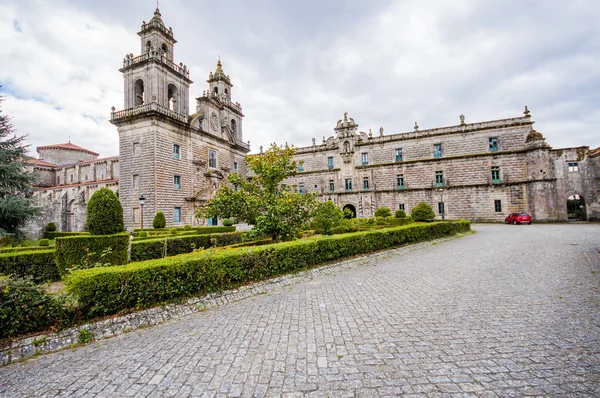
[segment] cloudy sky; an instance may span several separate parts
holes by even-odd
[[[234,85],[233,100],[241,103],[244,110],[244,140],[250,140],[253,152],[273,141],[309,145],[312,137],[331,136],[336,122],[347,111],[365,131],[383,126],[386,133],[411,131],[416,120],[422,129],[458,124],[460,113],[470,122],[521,116],[525,105],[531,110],[535,126],[553,147],[600,146],[600,0],[393,0],[307,0],[303,1],[261,0],[248,1],[160,0],[160,8],[165,25],[172,27],[177,41],[174,60],[188,64],[194,83],[191,88],[191,100],[206,90],[208,72],[214,70],[219,56]],[[123,109],[123,80],[118,70],[126,53],[140,54],[138,34],[142,20],[150,20],[157,3],[153,0],[0,0],[0,93],[6,97],[2,106],[21,134],[26,134],[32,147],[70,141],[108,156],[118,154],[118,132],[108,121],[111,106]]]

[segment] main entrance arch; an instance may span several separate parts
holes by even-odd
[[[352,216],[349,217],[345,215],[345,218],[356,218],[356,209],[354,205],[350,204],[346,204],[347,205],[343,206],[343,209],[342,209],[345,213],[346,209],[347,209],[352,212]]]
[[[567,198],[567,215],[569,220],[587,220],[586,206],[584,197],[578,194],[573,194]]]

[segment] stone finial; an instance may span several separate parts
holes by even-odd
[[[465,124],[465,117],[462,113],[460,116],[460,124],[463,125]]]
[[[316,144],[316,140],[313,136],[312,141],[312,145],[315,146]]]
[[[325,143],[326,141],[325,136],[323,136],[323,141],[321,142]]]
[[[532,116],[530,114],[530,112],[528,108],[526,104],[524,112],[522,113],[526,116],[524,117],[528,117]]]
[[[416,131],[420,130],[419,129],[419,127],[416,121],[415,120],[414,129]]]
[[[344,122],[348,122],[348,112],[344,112]]]
[[[383,136],[384,134],[384,128],[382,127],[380,127],[379,132],[380,132],[380,136]]]
[[[369,129],[369,138],[372,138],[373,134],[372,136],[372,131],[373,130]]]
[[[115,106],[112,106],[111,109],[112,112],[114,113],[116,110]]]
[[[262,155],[263,151],[263,147],[261,144],[260,148],[260,152]]]

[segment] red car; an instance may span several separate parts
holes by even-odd
[[[511,223],[515,225],[518,224],[531,224],[532,222],[531,216],[526,213],[520,212],[518,213],[513,213],[506,217],[505,222],[507,224]]]

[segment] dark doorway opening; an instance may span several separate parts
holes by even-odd
[[[348,219],[355,218],[356,218],[356,210],[355,206],[351,205],[352,204],[348,204],[343,207],[344,215],[344,217]]]
[[[587,219],[586,212],[586,207],[584,197],[578,194],[575,194],[568,197],[567,202],[567,214],[569,220],[581,220],[585,221]]]

